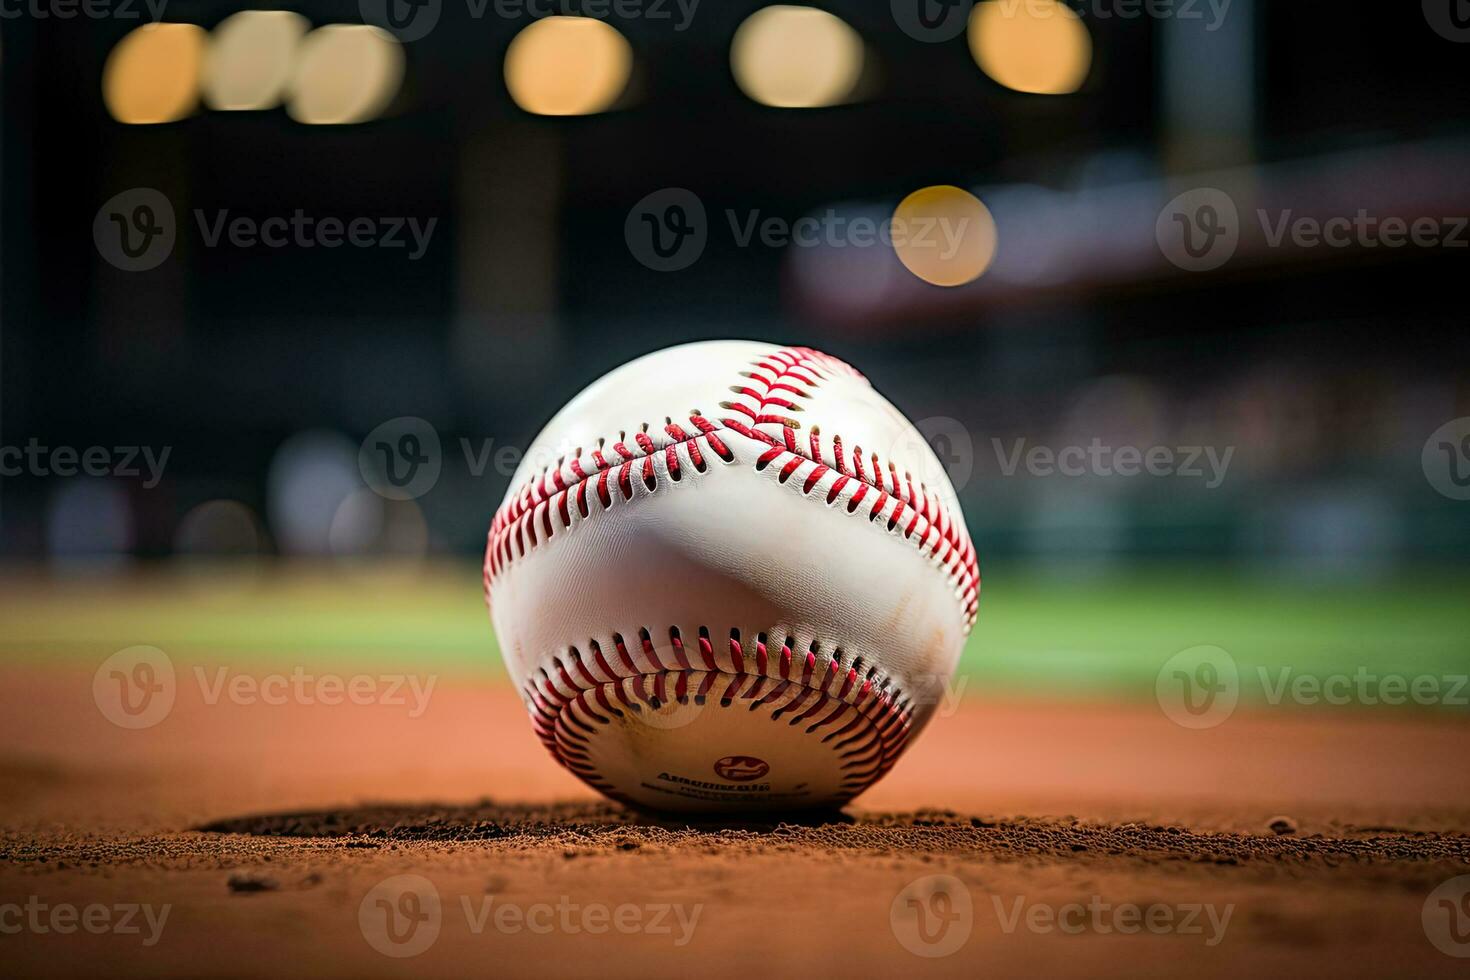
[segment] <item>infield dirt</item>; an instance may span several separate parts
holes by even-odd
[[[1181,730],[1151,707],[969,699],[955,715],[939,718],[886,780],[845,811],[714,823],[650,817],[605,804],[556,766],[532,738],[515,695],[500,684],[443,680],[427,712],[413,719],[375,707],[180,703],[156,730],[120,731],[97,714],[85,673],[34,667],[4,669],[14,701],[0,724],[6,747],[0,904],[169,908],[157,934],[54,930],[48,917],[0,940],[11,975],[81,975],[100,962],[122,975],[225,976],[293,971],[313,975],[748,975],[921,973],[927,975],[1463,975],[1466,962],[1435,947],[1424,919],[1432,890],[1470,868],[1470,790],[1464,777],[1470,726],[1457,717],[1329,711],[1243,712],[1210,732]],[[374,889],[402,874],[428,881],[437,900],[436,932],[415,957],[385,956],[370,937]],[[934,875],[958,880],[969,912],[933,898]],[[910,952],[917,914],[932,915],[919,948],[951,954],[927,959]],[[1269,822],[1286,815],[1296,832],[1278,836]]]

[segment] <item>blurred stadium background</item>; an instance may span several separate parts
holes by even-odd
[[[302,2],[287,11],[211,1],[168,6],[156,27],[147,6],[68,18],[37,0],[0,23],[3,248],[0,445],[168,449],[162,479],[43,475],[30,468],[0,479],[4,644],[9,656],[102,655],[119,646],[439,658],[468,670],[498,670],[473,568],[509,474],[494,454],[523,445],[565,398],[628,357],[680,341],[731,336],[810,344],[850,360],[937,440],[960,489],[987,583],[967,667],[993,684],[1145,692],[1170,653],[1211,642],[1249,663],[1450,673],[1467,665],[1470,505],[1435,492],[1420,461],[1429,434],[1470,410],[1463,248],[1270,248],[1250,239],[1223,269],[1187,274],[1166,261],[1152,237],[1161,204],[1189,187],[1227,187],[1242,211],[1449,217],[1470,214],[1470,48],[1416,3],[1357,10],[1319,0],[1142,6],[1116,2],[913,5],[836,1],[801,9],[750,2],[576,4],[387,0],[390,31],[374,25],[374,3]],[[976,281],[949,290],[916,279],[888,249],[740,245],[726,217],[887,216],[913,190],[953,183],[987,205],[995,260]],[[1225,479],[1005,474],[1001,457],[1016,446],[1086,445],[1095,438],[1114,446],[1200,446],[1233,451]],[[208,246],[194,214],[289,218],[298,208],[314,218],[436,221],[425,249]],[[442,474],[425,495],[394,502],[365,489],[358,449],[373,429],[402,415],[428,420],[442,443]],[[91,233],[103,202],[140,186],[161,191],[177,214],[177,243],[157,269],[128,273],[105,259]],[[628,246],[629,209],[665,187],[692,190],[708,214],[708,245],[688,269],[653,271]]]

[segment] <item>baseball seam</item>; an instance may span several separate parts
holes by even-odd
[[[676,483],[683,478],[684,454],[693,470],[703,474],[708,468],[706,450],[728,465],[736,457],[719,436],[733,432],[768,446],[754,464],[758,471],[780,461],[779,484],[797,487],[807,496],[824,485],[827,507],[843,505],[847,513],[856,514],[871,492],[874,498],[865,513],[870,523],[885,517],[886,530],[912,542],[947,574],[962,608],[965,633],[973,626],[978,607],[980,580],[974,545],[937,496],[890,460],[886,465],[875,451],[865,459],[860,445],[846,451],[840,434],[825,440],[818,425],[812,425],[805,447],[796,436],[804,406],[829,373],[863,377],[839,359],[805,348],[785,348],[756,360],[741,375],[746,382],[730,386],[737,397],[720,403],[720,407],[744,418],[723,418],[718,425],[697,409],[686,416],[695,433],[666,417],[659,443],[647,422],[632,434],[638,450],[630,448],[626,431],[610,444],[603,438],[588,455],[580,448],[531,478],[495,513],[489,532],[483,578],[488,601],[494,580],[505,567],[554,535],[556,523],[565,531],[592,515],[588,486],[593,487],[602,512],[614,506],[614,492],[626,502],[636,496],[635,479],[651,494],[657,491],[664,477]],[[791,480],[806,465],[811,466],[799,484]]]
[[[610,637],[611,659],[597,640],[589,640],[587,655],[575,646],[540,668],[525,687],[534,730],[554,757],[587,784],[626,802],[627,798],[605,779],[587,754],[592,734],[628,712],[641,713],[645,704],[654,711],[669,703],[707,705],[713,693],[717,707],[730,710],[737,702],[749,704],[749,710],[768,709],[771,722],[784,721],[834,747],[843,773],[839,795],[850,799],[885,774],[896,760],[913,728],[913,704],[874,666],[865,667],[860,656],[843,665],[841,647],[834,648],[823,669],[820,665],[821,642],[813,639],[804,655],[796,653],[797,641],[788,635],[773,656],[765,633],[758,633],[748,653],[737,629],[730,629],[727,664],[718,663],[709,629],[698,628],[696,661],[677,627],[668,628],[670,664],[660,657],[648,629],[640,627],[636,652],[616,633]],[[747,657],[754,659],[753,670],[747,668]]]

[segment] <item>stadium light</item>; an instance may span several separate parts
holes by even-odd
[[[200,78],[207,34],[199,27],[191,24],[157,23],[139,27],[122,38],[108,55],[104,68],[102,84],[104,101],[109,112],[117,121],[129,124],[157,124],[175,121],[193,113],[198,104]]]
[[[513,39],[507,51],[504,66],[505,83],[513,100],[525,111],[540,115],[559,116],[587,115],[606,111],[625,91],[632,71],[632,50],[625,37],[610,24],[585,16],[550,16],[531,23]]]
[[[404,55],[400,44],[391,34],[379,28],[365,25],[330,24],[311,31],[300,44],[296,69],[288,88],[287,111],[293,119],[306,124],[347,124],[364,122],[378,117],[398,93],[404,71]]]
[[[998,238],[995,220],[986,206],[976,197],[963,189],[948,185],[924,187],[908,195],[895,209],[892,227],[893,248],[902,264],[917,277],[931,284],[948,287],[962,285],[978,278],[988,269],[996,254]]]
[[[1016,91],[1035,94],[1059,95],[1074,92],[1084,84],[1091,65],[1092,41],[1087,29],[1074,11],[1058,0],[986,0],[972,9],[968,27],[968,38],[972,56],[983,71],[998,83]]]
[[[744,21],[737,30],[731,43],[731,68],[737,84],[749,98],[764,105],[785,108],[814,108],[840,104],[851,98],[861,78],[864,60],[864,41],[852,27],[831,13],[811,7],[777,5],[761,8]]]
[[[293,12],[277,10],[248,10],[232,15],[219,24],[212,33],[204,65],[203,90],[206,103],[216,110],[249,110],[270,109],[280,104],[292,74],[298,49],[310,26],[306,18]]]

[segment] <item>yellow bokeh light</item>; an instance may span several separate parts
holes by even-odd
[[[972,55],[984,72],[1000,84],[1017,91],[1036,94],[1068,94],[1080,88],[1086,79],[1092,61],[1092,41],[1087,29],[1075,12],[1058,0],[987,0],[973,7],[968,26],[968,38]]]
[[[108,112],[121,123],[152,124],[172,122],[190,115],[198,105],[200,79],[207,34],[197,25],[160,23],[142,26],[129,33],[109,53],[103,72],[103,95]]]
[[[252,110],[272,108],[280,103],[292,72],[298,47],[310,26],[305,17],[288,11],[249,10],[232,15],[217,26],[212,33],[204,67],[203,86],[205,100],[213,108],[221,110]]]
[[[331,24],[311,31],[300,44],[295,72],[288,87],[287,112],[297,121],[309,124],[346,124],[363,122],[377,117],[397,95],[404,73],[404,57],[401,46],[393,36],[380,28],[363,25]]]
[[[934,285],[953,287],[973,281],[984,273],[995,257],[998,241],[996,225],[990,212],[977,197],[959,188],[947,184],[921,188],[907,196],[896,208],[892,220],[892,237],[894,250],[902,264],[919,278]]]
[[[594,18],[574,16],[550,16],[531,23],[512,40],[505,57],[504,74],[507,88],[513,100],[525,111],[541,115],[566,116],[600,113],[612,106],[626,89],[632,70],[632,49],[623,35],[610,25]]]
[[[864,57],[863,41],[856,31],[835,15],[812,7],[777,5],[759,9],[740,25],[731,43],[731,67],[737,84],[749,98],[764,105],[786,108],[812,108],[839,104],[850,99],[862,76]]]

